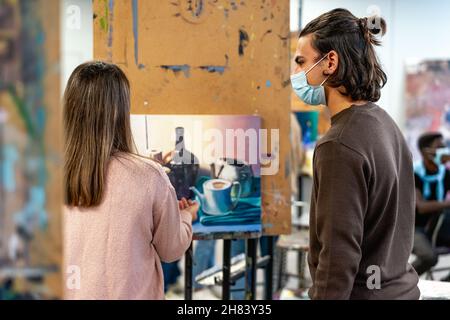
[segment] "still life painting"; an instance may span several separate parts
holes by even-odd
[[[131,115],[131,124],[135,146],[139,154],[159,162],[164,168],[179,198],[193,199],[201,203],[197,221],[193,225],[195,234],[246,232],[261,232],[261,193],[259,148],[261,120],[258,116],[236,115]]]

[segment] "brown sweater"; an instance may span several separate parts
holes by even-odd
[[[387,113],[375,104],[369,103],[361,106],[353,106],[332,117],[332,126],[328,133],[318,142],[314,156],[314,179],[311,203],[310,227],[310,248],[309,263],[313,284],[309,294],[312,299],[419,299],[418,275],[408,262],[413,245],[415,202],[414,180],[412,158],[402,133]],[[380,288],[371,289],[375,283],[377,267],[379,268]]]

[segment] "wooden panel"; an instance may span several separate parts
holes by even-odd
[[[264,233],[269,234],[290,233],[290,207],[289,118],[290,104],[289,67],[289,0],[238,1],[216,0],[182,0],[160,1],[128,0],[94,0],[94,56],[98,59],[109,61],[119,64],[130,78],[132,85],[132,112],[138,114],[253,114],[262,116],[263,129],[279,129],[279,143],[274,143],[273,152],[279,162],[279,169],[276,175],[264,176],[262,180]],[[269,138],[269,151],[272,142]]]

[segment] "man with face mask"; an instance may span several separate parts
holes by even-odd
[[[450,150],[444,145],[443,136],[439,133],[426,133],[421,136],[418,141],[418,147],[422,155],[423,160],[415,165],[416,208],[416,216],[414,242],[413,252],[417,257],[413,265],[419,275],[424,273],[437,264],[438,258],[432,246],[432,234],[435,230],[437,221],[440,215],[446,213],[450,208],[450,199],[446,196],[450,188],[450,171],[446,169],[444,163],[450,160]],[[437,245],[442,246],[450,246],[450,231],[448,225],[449,219],[444,219],[444,223],[439,229],[439,234],[437,240]],[[448,276],[442,280],[449,281],[450,277]]]
[[[411,153],[401,131],[386,111],[376,104],[381,95],[381,89],[388,80],[377,58],[374,46],[381,44],[379,36],[386,32],[386,22],[380,17],[357,18],[346,9],[334,9],[309,22],[300,32],[294,59],[295,64],[291,77],[292,88],[300,100],[309,105],[323,105],[331,116],[331,127],[316,144],[313,159],[313,183],[310,210],[310,237],[308,261],[312,284],[308,294],[313,300],[328,299],[419,299],[418,275],[408,262],[413,246],[415,206],[413,163]],[[372,28],[375,20],[378,28]]]

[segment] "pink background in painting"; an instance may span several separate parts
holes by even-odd
[[[203,170],[209,170],[209,163],[207,158],[203,156],[205,149],[213,141],[208,139],[204,134],[211,129],[215,129],[221,132],[224,139],[222,152],[218,151],[214,154],[207,154],[215,158],[224,157],[232,157],[249,163],[251,159],[249,152],[250,146],[249,140],[245,139],[244,150],[237,150],[237,141],[235,140],[234,149],[227,148],[226,137],[226,129],[234,130],[241,129],[245,131],[249,129],[254,129],[256,133],[256,139],[253,150],[252,158],[257,160],[251,163],[253,171],[256,176],[260,176],[259,145],[259,131],[261,124],[260,118],[256,116],[216,115],[131,115],[131,124],[135,143],[139,153],[143,155],[148,156],[153,149],[161,150],[164,154],[174,149],[175,143],[175,128],[180,126],[185,128],[185,145],[188,150],[196,155],[200,160],[200,165]],[[200,143],[197,138],[200,131],[204,143]],[[236,156],[244,154],[244,158]]]

